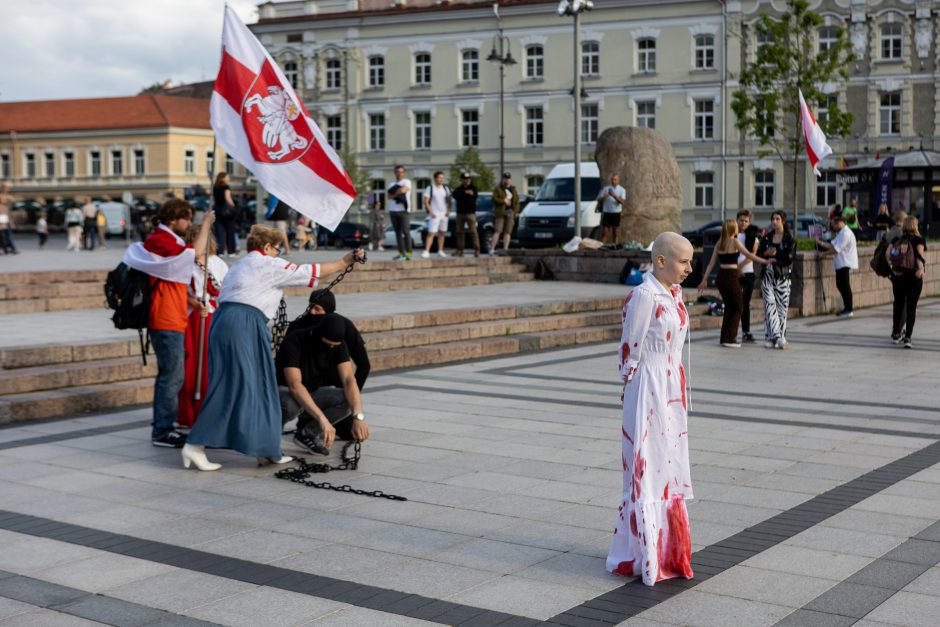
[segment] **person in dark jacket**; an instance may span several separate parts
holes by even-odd
[[[343,322],[345,330],[343,335],[343,339],[355,368],[355,379],[361,392],[371,369],[364,339],[353,322],[340,314],[336,314],[336,302],[335,295],[330,291],[320,289],[312,292],[309,299],[310,304],[306,313],[289,324],[285,337],[295,332],[311,329],[319,325],[322,321],[324,316],[332,314]]]
[[[492,196],[494,211],[495,228],[493,244],[490,254],[494,254],[501,235],[503,239],[503,250],[508,251],[515,219],[520,210],[520,197],[516,187],[512,184],[511,173],[503,172],[501,182],[494,190]]]
[[[758,248],[758,256],[774,260],[773,264],[764,266],[760,287],[764,304],[765,316],[765,348],[787,349],[787,341],[785,337],[791,288],[791,270],[795,254],[796,243],[790,231],[785,212],[778,210],[771,213],[772,226],[761,239]]]
[[[478,191],[472,181],[470,173],[464,171],[461,175],[461,184],[454,189],[452,195],[456,203],[456,249],[455,256],[463,256],[466,232],[470,232],[474,248],[474,256],[479,257],[481,248],[477,229],[476,206]]]

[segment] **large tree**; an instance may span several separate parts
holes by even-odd
[[[777,17],[763,13],[754,24],[756,47],[754,62],[745,65],[740,77],[740,87],[732,96],[732,108],[737,118],[736,125],[739,130],[758,140],[762,155],[776,154],[782,161],[792,166],[793,186],[793,216],[795,221],[800,205],[800,156],[805,147],[798,94],[801,89],[808,105],[817,112],[823,106],[828,114],[819,124],[828,137],[844,135],[850,130],[852,114],[839,109],[837,102],[823,91],[824,86],[844,82],[848,77],[847,67],[855,58],[845,30],[839,27],[828,27],[826,46],[819,46],[819,34],[825,23],[821,15],[809,9],[808,0],[787,0],[787,11]]]
[[[495,188],[496,182],[492,169],[486,166],[477,150],[469,146],[464,152],[458,155],[450,168],[448,182],[452,189],[460,184],[460,173],[469,172],[474,178],[474,184],[479,191],[489,191]]]

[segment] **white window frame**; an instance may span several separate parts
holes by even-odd
[[[647,128],[655,130],[656,126],[656,100],[641,100],[635,102],[636,110],[636,127]],[[641,107],[645,108],[649,107],[651,113],[641,111]],[[647,124],[650,120],[653,124]]]
[[[12,161],[11,156],[8,152],[0,153],[0,178],[7,179],[12,178]]]
[[[539,189],[544,182],[545,178],[543,175],[527,175],[526,180],[526,193],[529,195],[534,197],[537,193]]]
[[[342,88],[342,63],[341,59],[335,57],[326,59],[325,64],[325,90],[338,90]]]
[[[898,61],[903,59],[904,51],[904,29],[902,23],[890,22],[882,25],[880,29],[880,44],[881,60]]]
[[[369,180],[370,190],[373,200],[380,200],[383,208],[386,208],[386,197],[387,187],[385,179],[377,178],[373,178]]]
[[[43,178],[54,178],[56,171],[56,156],[54,151],[50,150],[45,150],[43,153]]]
[[[377,89],[385,87],[385,58],[381,55],[373,55],[368,58],[368,87]]]
[[[235,174],[236,163],[232,155],[226,153],[224,161],[224,168],[225,172],[231,176]]]
[[[87,172],[89,177],[101,177],[102,175],[101,159],[102,151],[98,148],[89,148],[87,155]]]
[[[715,179],[713,171],[699,171],[693,173],[694,203],[694,208],[699,209],[709,209],[714,208]]]
[[[62,151],[62,174],[64,178],[74,178],[76,172],[75,151],[71,149],[67,149]]]
[[[416,111],[413,113],[414,125],[414,148],[417,150],[430,150],[432,146],[432,113],[429,111]]]
[[[835,171],[822,171],[821,176],[816,179],[816,208],[827,208],[836,204],[838,191],[837,174]]]
[[[893,91],[889,92],[882,92],[879,97],[879,131],[881,136],[898,136],[901,134],[902,116],[902,95],[900,91]],[[890,101],[886,104],[886,99],[892,100],[896,99],[896,103]]]
[[[715,134],[715,103],[714,99],[708,98],[693,99],[693,137],[694,141],[709,141],[714,140]]]
[[[196,175],[196,151],[194,147],[186,147],[184,150],[184,173],[188,175]]]
[[[432,60],[431,53],[426,51],[420,51],[415,53],[413,57],[414,77],[414,86],[430,86],[432,83]]]
[[[542,106],[535,105],[525,107],[525,146],[529,147],[540,146],[544,146],[544,128],[545,112]]]
[[[124,176],[124,149],[117,147],[112,147],[108,149],[109,160],[108,161],[108,171],[111,176]]]
[[[377,151],[384,151],[386,148],[386,115],[383,113],[369,113],[369,142],[370,150]]]
[[[715,59],[716,55],[715,40],[715,36],[711,34],[699,34],[694,37],[694,68],[697,70],[711,70],[715,69]]]
[[[327,141],[334,150],[339,151],[343,150],[344,142],[344,132],[343,115],[339,114],[327,115],[325,121],[325,125]]]
[[[754,206],[758,208],[770,208],[774,207],[775,186],[775,171],[771,169],[769,170],[758,170],[754,171]]]
[[[544,46],[537,44],[526,46],[525,51],[526,61],[525,66],[526,80],[544,80]]]
[[[208,173],[210,177],[214,177],[216,168],[215,167],[215,156],[211,148],[205,148],[205,160],[204,165],[206,173]]]
[[[838,94],[825,94],[825,100],[823,104],[819,104],[816,114],[816,120],[821,125],[825,125],[829,120],[829,111],[831,106],[834,105],[838,106]]]
[[[595,77],[600,76],[600,42],[595,40],[590,40],[581,42],[582,53],[581,60],[581,69],[583,77]]]
[[[817,33],[818,44],[817,47],[818,52],[823,52],[833,47],[838,41],[839,27],[832,25],[820,27]]]
[[[469,48],[461,51],[461,81],[464,83],[479,83],[479,50],[474,48]]]
[[[478,109],[462,109],[460,112],[460,144],[462,148],[473,147],[479,147],[480,143],[480,113]]]
[[[600,107],[599,103],[593,102],[582,103],[581,122],[581,134],[580,136],[582,144],[592,144],[596,143],[599,133],[599,119]],[[592,112],[592,116],[587,114]]]
[[[656,72],[657,39],[650,37],[644,37],[636,41],[637,65],[637,72],[643,74],[651,74]]]
[[[133,174],[136,176],[144,176],[146,173],[146,150],[141,147],[135,147],[132,151],[134,164],[133,165]]]
[[[299,84],[299,74],[298,63],[293,60],[284,61],[283,68],[283,72],[289,84],[295,89],[297,89]]]
[[[37,163],[36,154],[31,151],[23,152],[23,179],[33,179],[37,178]]]

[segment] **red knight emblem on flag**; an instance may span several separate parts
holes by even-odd
[[[265,62],[260,73],[249,89],[241,111],[242,122],[251,148],[252,155],[256,161],[275,163],[284,163],[301,157],[315,140],[299,104],[281,87],[280,82],[269,63]]]

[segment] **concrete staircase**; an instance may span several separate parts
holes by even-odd
[[[469,286],[533,280],[533,275],[525,270],[525,265],[514,263],[509,257],[464,257],[440,259],[416,259],[406,262],[378,261],[359,266],[335,288],[336,293],[341,294]],[[105,308],[103,286],[107,273],[106,269],[77,271],[22,272],[0,273],[0,315],[6,314]],[[306,288],[291,288],[286,291],[289,296],[306,295],[310,291]]]

